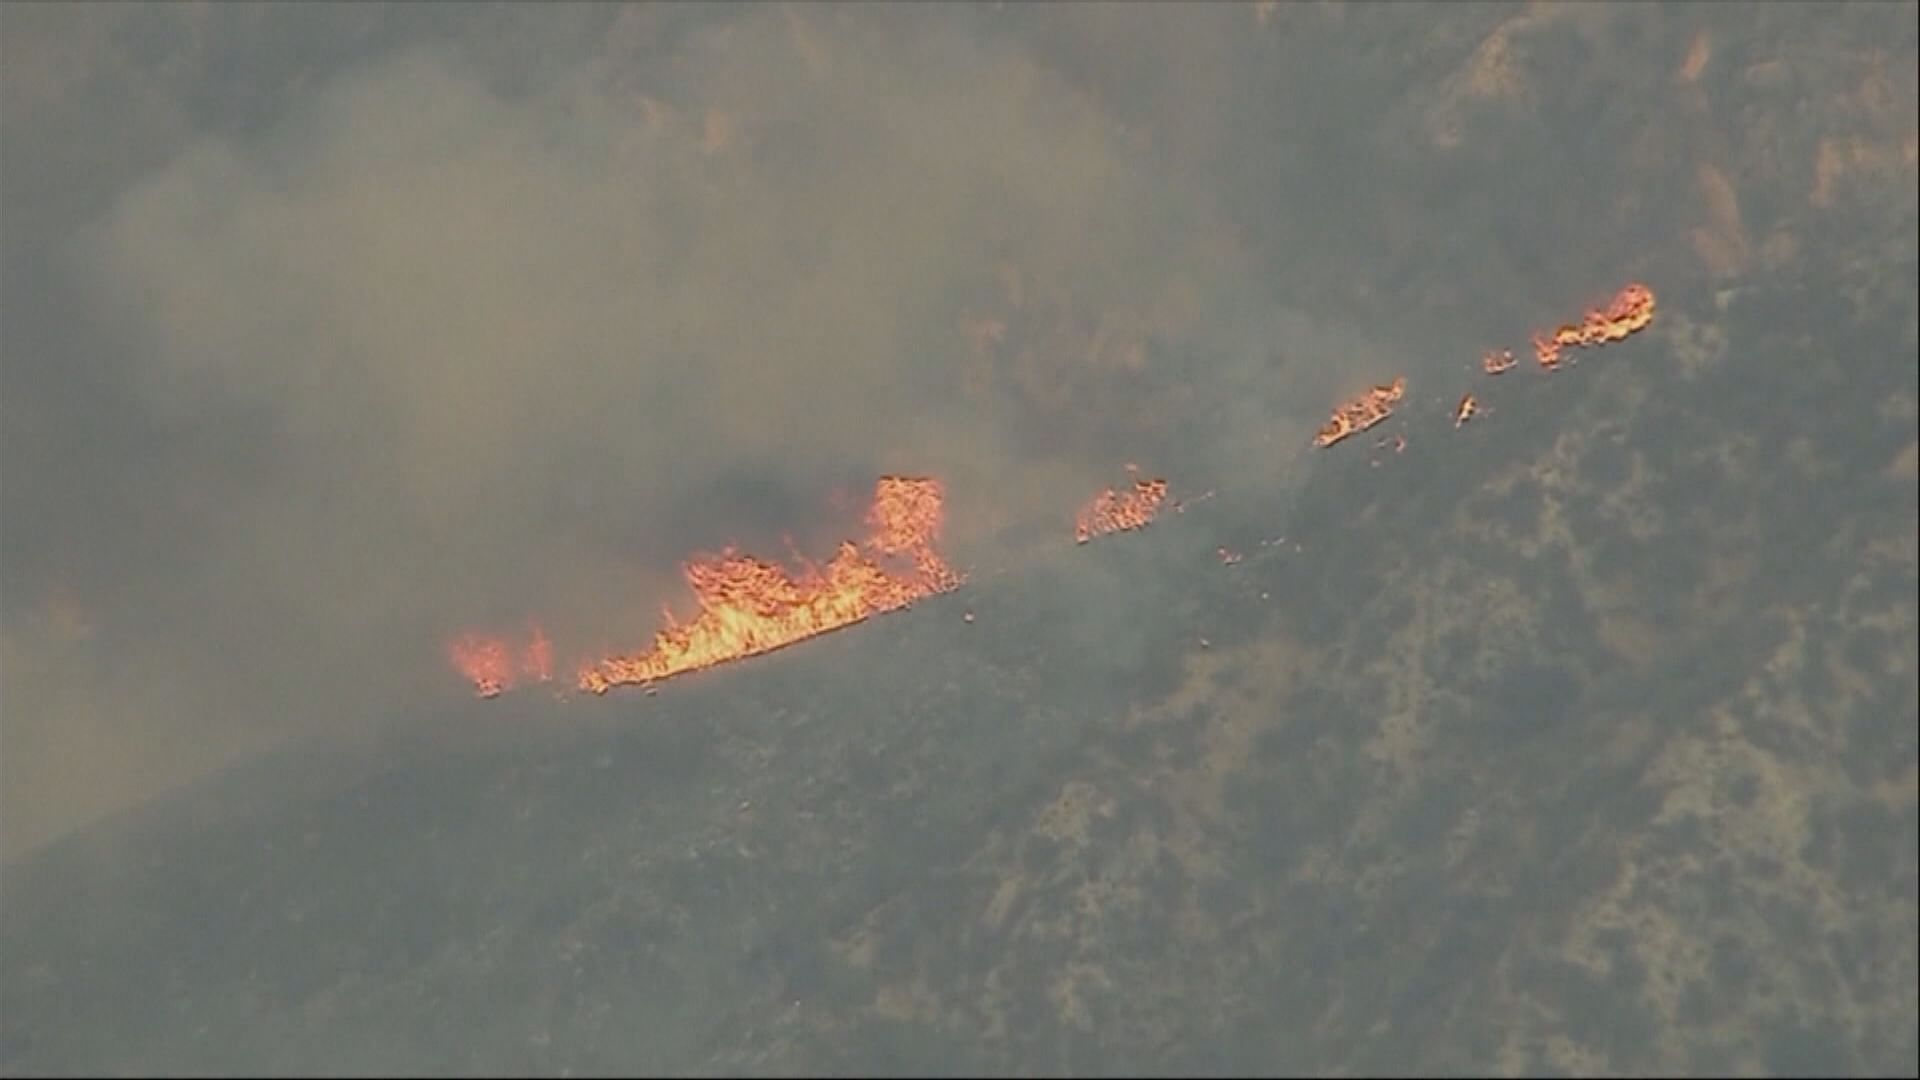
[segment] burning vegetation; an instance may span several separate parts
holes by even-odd
[[[1085,544],[1097,536],[1143,528],[1156,518],[1167,495],[1167,482],[1163,479],[1142,479],[1135,480],[1130,490],[1122,492],[1109,488],[1100,493],[1078,513],[1076,520],[1075,535],[1077,544]]]
[[[643,651],[588,660],[578,668],[577,688],[599,695],[619,686],[648,686],[682,674],[765,653],[958,589],[965,577],[945,561],[938,548],[944,513],[944,490],[935,479],[890,476],[879,479],[866,520],[868,533],[861,541],[844,541],[824,568],[804,562],[798,574],[728,547],[718,554],[695,556],[683,569],[699,611],[684,623],[665,613],[666,624]],[[538,624],[531,624],[525,644],[516,645],[503,638],[466,633],[447,644],[449,660],[483,698],[494,698],[524,683],[553,681],[553,646]],[[1606,306],[1588,311],[1582,321],[1533,338],[1536,358],[1542,370],[1556,370],[1570,348],[1592,348],[1620,341],[1652,324],[1655,308],[1654,292],[1638,283],[1627,285]],[[1130,489],[1102,491],[1076,515],[1075,538],[1080,545],[1107,534],[1140,529],[1153,522],[1167,505],[1168,481],[1135,477]],[[1391,417],[1407,391],[1404,376],[1340,404],[1314,438],[1314,446],[1328,448]],[[1488,412],[1471,392],[1458,399],[1451,416],[1455,429]],[[1500,375],[1516,365],[1511,350],[1485,351],[1480,364],[1485,375]],[[1227,566],[1240,562],[1242,556],[1223,546],[1215,554]],[[1375,444],[1405,450],[1404,434]],[[1212,497],[1211,489],[1192,503]]]
[[[517,649],[504,639],[471,634],[463,635],[448,645],[449,657],[456,670],[473,683],[480,697],[490,698],[512,689],[522,681],[549,682],[552,678],[552,645],[538,624],[530,626],[528,644]]]
[[[1315,437],[1315,445],[1322,448],[1329,447],[1355,434],[1369,429],[1392,415],[1395,406],[1404,396],[1406,385],[1405,377],[1398,377],[1389,385],[1376,386],[1365,393],[1339,406]]]
[[[1550,334],[1538,334],[1533,337],[1534,355],[1542,371],[1554,371],[1566,361],[1566,349],[1595,348],[1623,340],[1652,324],[1657,301],[1650,287],[1632,282],[1619,291],[1605,306],[1589,309],[1580,323],[1564,325]],[[1389,418],[1405,393],[1405,378],[1396,378],[1393,384],[1378,386],[1338,407],[1313,440],[1318,448],[1330,447]],[[1481,371],[1494,377],[1510,370],[1517,364],[1511,349],[1487,350],[1481,355]],[[1455,429],[1488,412],[1471,392],[1460,398],[1451,413]],[[1394,448],[1404,448],[1403,437]]]
[[[1656,300],[1652,289],[1634,282],[1622,289],[1605,307],[1590,309],[1579,324],[1565,324],[1552,333],[1536,335],[1533,340],[1536,359],[1542,369],[1550,371],[1558,368],[1565,358],[1562,350],[1573,348],[1592,348],[1620,341],[1650,325],[1655,313]]]
[[[621,685],[643,685],[733,660],[763,654],[957,588],[964,580],[935,550],[943,518],[943,490],[936,479],[887,477],[879,480],[867,521],[871,531],[863,544],[845,541],[825,568],[806,568],[797,579],[777,566],[731,551],[690,561],[684,572],[701,610],[691,622],[670,624],[657,633],[650,649],[631,655],[606,657],[581,669],[578,687],[598,695]]]
[[[825,567],[806,566],[798,574],[732,549],[692,559],[683,569],[699,610],[689,622],[668,621],[647,649],[633,654],[606,656],[583,664],[577,676],[577,688],[600,695],[617,686],[648,684],[737,659],[763,654],[957,588],[964,579],[936,550],[943,519],[943,490],[936,479],[885,477],[878,482],[867,520],[870,532],[862,542],[845,541]],[[536,630],[537,649],[530,647],[516,664],[516,652],[504,641],[467,634],[450,646],[456,668],[466,675],[482,697],[493,697],[514,686],[518,675],[537,669],[542,679],[550,678],[551,650]]]

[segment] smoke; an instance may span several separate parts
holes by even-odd
[[[1010,524],[1050,519],[1065,536],[1078,503],[1157,449],[1227,471],[1264,445],[1263,471],[1286,459],[1260,434],[1276,423],[1298,442],[1329,394],[1284,417],[1270,347],[1250,348],[1247,317],[1267,303],[1206,192],[1073,74],[1011,36],[980,28],[981,12],[750,7],[663,28],[651,8],[571,10],[566,19],[613,19],[605,33],[548,34],[536,59],[498,47],[499,25],[316,68],[286,107],[256,122],[175,126],[140,169],[45,243],[72,321],[39,332],[120,359],[67,365],[26,359],[19,330],[8,345],[5,837],[9,854],[286,736],[351,732],[464,694],[439,652],[452,631],[543,620],[562,656],[645,641],[662,603],[680,600],[679,560],[724,544],[822,555],[854,526],[876,474],[902,470],[948,481],[952,545],[979,553]],[[1119,32],[1129,70],[1207,51],[1243,29],[1244,13]],[[1173,393],[1201,354],[1226,358],[1207,377],[1246,389],[1198,435],[1180,425],[1214,404]],[[1204,114],[1208,81],[1162,81],[1128,117]],[[1302,340],[1339,336],[1287,316],[1255,322]],[[7,308],[27,306],[25,271],[9,266]],[[1177,138],[1226,139],[1215,121]],[[33,214],[15,182],[7,216]]]

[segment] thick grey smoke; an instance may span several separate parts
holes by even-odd
[[[1163,134],[1158,145],[1033,49],[982,28],[980,12],[752,7],[692,17],[651,7],[548,11],[534,44],[502,45],[532,32],[523,19],[409,33],[377,50],[348,29],[365,14],[341,8],[326,26],[343,57],[303,58],[279,104],[197,121],[210,72],[244,52],[246,11],[128,17],[172,23],[202,75],[170,81],[117,24],[90,35],[88,14],[8,16],[16,51],[61,47],[103,73],[8,63],[8,224],[30,218],[33,243],[7,251],[7,309],[34,307],[37,289],[66,297],[7,336],[5,844],[9,854],[287,735],[343,730],[465,693],[441,662],[441,642],[459,628],[542,617],[564,653],[645,640],[661,603],[680,599],[677,564],[689,552],[736,541],[779,556],[784,538],[814,554],[855,522],[874,476],[892,470],[943,476],[955,546],[989,551],[1000,530],[1039,520],[1066,527],[1075,502],[1118,477],[1120,462],[1170,449],[1228,471],[1255,453],[1261,472],[1284,462],[1301,436],[1300,417],[1248,396],[1197,432],[1155,399],[1182,377],[1169,365],[1192,354],[1244,364],[1247,385],[1277,373],[1270,338],[1354,354],[1352,338],[1273,311],[1230,232],[1167,153],[1229,138],[1218,125]],[[1118,48],[1128,71],[1202,65],[1220,43],[1245,30],[1246,10],[1158,25],[1083,17],[1088,57]],[[60,202],[67,183],[101,187],[73,153],[28,165],[41,142],[125,125],[140,92],[138,150],[92,202]],[[1134,113],[1209,117],[1207,81],[1143,79]],[[209,90],[232,101],[248,93],[244,74]]]

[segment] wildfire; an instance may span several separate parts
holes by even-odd
[[[1623,288],[1605,307],[1588,310],[1581,323],[1563,325],[1550,335],[1536,335],[1533,340],[1536,358],[1541,368],[1552,371],[1564,361],[1563,349],[1595,347],[1620,341],[1650,325],[1654,318],[1656,301],[1653,291],[1643,284],[1632,283]]]
[[[1155,519],[1167,494],[1167,481],[1156,479],[1135,479],[1131,491],[1119,492],[1110,488],[1103,491],[1078,513],[1076,523],[1076,543],[1085,544],[1096,536],[1142,528]]]
[[[670,624],[657,633],[650,649],[633,655],[604,657],[583,667],[578,677],[579,688],[600,695],[617,686],[650,684],[681,674],[765,653],[908,606],[919,599],[953,590],[965,580],[936,551],[943,514],[943,491],[937,480],[886,476],[879,481],[867,521],[872,531],[863,544],[845,541],[824,568],[807,568],[796,578],[780,567],[728,549],[717,555],[697,557],[685,566],[685,575],[701,610],[691,622]]]
[[[770,652],[961,587],[965,579],[938,552],[944,513],[944,490],[936,479],[888,476],[879,479],[866,518],[868,533],[861,541],[844,541],[824,567],[802,561],[797,573],[730,548],[693,558],[682,568],[699,610],[690,621],[679,622],[669,613],[645,651],[590,660],[578,669],[577,687],[599,695],[619,686],[639,685],[652,695],[657,683],[674,676]],[[554,647],[536,623],[523,645],[502,637],[466,633],[447,644],[448,659],[484,699],[496,697],[527,681],[552,682]],[[1533,337],[1535,358],[1549,372],[1568,360],[1566,351],[1616,343],[1648,327],[1655,317],[1656,299],[1650,287],[1634,282],[1576,323]],[[1165,508],[1178,513],[1215,495],[1211,489],[1189,500],[1169,502],[1167,481],[1141,477],[1137,466],[1129,464],[1130,487],[1100,491],[1076,516],[1075,542],[1149,526]],[[1406,395],[1406,378],[1398,377],[1340,404],[1313,438],[1315,447],[1330,447],[1389,419]],[[1469,392],[1458,400],[1451,417],[1455,429],[1493,411]],[[1484,351],[1480,362],[1485,375],[1499,375],[1517,366],[1512,350]],[[1407,436],[1398,433],[1375,441],[1375,450],[1405,451]],[[1225,566],[1240,563],[1242,554],[1220,545],[1215,554]],[[1003,330],[996,325],[982,331],[992,344]],[[1285,546],[1285,537],[1260,540],[1261,547]],[[974,612],[967,610],[962,622],[974,623]]]
[[[518,651],[504,639],[473,634],[465,635],[448,644],[449,657],[455,668],[473,683],[479,696],[489,699],[515,687],[522,678],[543,682],[552,679],[552,645],[538,624],[530,626],[529,642]]]
[[[1329,447],[1359,432],[1367,430],[1392,415],[1394,406],[1405,394],[1405,378],[1399,376],[1392,384],[1377,386],[1337,408],[1326,425],[1321,428],[1314,439],[1315,445],[1322,448]]]

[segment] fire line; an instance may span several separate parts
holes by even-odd
[[[770,652],[960,588],[967,576],[947,563],[938,549],[944,516],[944,486],[933,478],[886,476],[878,480],[866,520],[868,533],[861,541],[844,541],[823,568],[807,564],[797,573],[730,548],[690,559],[682,568],[699,610],[690,621],[678,622],[670,615],[645,650],[593,658],[578,667],[577,688],[599,695],[621,686],[641,686],[652,694],[657,683],[679,675]],[[529,624],[527,643],[517,646],[506,639],[467,632],[446,644],[448,660],[482,698],[495,698],[525,682],[553,682],[554,646],[538,623]],[[1595,348],[1623,340],[1652,324],[1657,303],[1652,289],[1636,282],[1622,288],[1607,305],[1589,310],[1581,321],[1532,338],[1539,368],[1551,372],[1565,363],[1567,349]],[[1075,543],[1150,525],[1167,505],[1167,480],[1136,478],[1128,490],[1103,490],[1077,514]],[[1406,378],[1398,377],[1339,405],[1313,439],[1315,447],[1328,448],[1389,419],[1406,394]],[[1456,429],[1488,411],[1471,392],[1460,398],[1451,415]],[[1511,350],[1484,352],[1480,366],[1487,375],[1500,375],[1515,366]],[[1240,561],[1240,554],[1222,546],[1216,554],[1228,566]],[[1407,445],[1403,434],[1390,441],[1396,453]],[[1212,497],[1211,489],[1190,503]]]
[[[1075,532],[1076,543],[1085,544],[1097,536],[1143,528],[1156,518],[1167,494],[1167,482],[1163,479],[1135,479],[1130,490],[1123,492],[1110,488],[1101,492],[1077,514]]]

